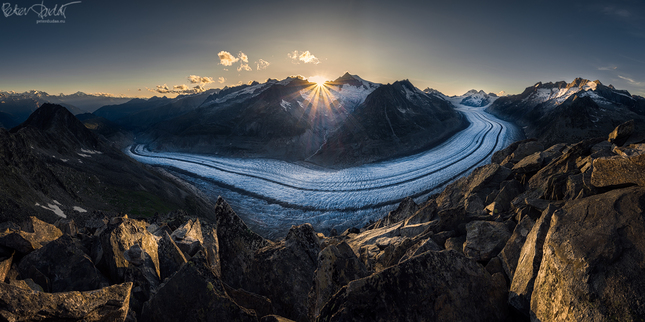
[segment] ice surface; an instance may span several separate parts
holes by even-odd
[[[262,227],[269,231],[284,231],[294,224],[309,222],[317,229],[323,231],[336,227],[343,228],[360,225],[383,216],[406,197],[413,196],[419,201],[442,188],[452,181],[468,173],[478,166],[489,163],[491,154],[522,136],[520,130],[508,123],[500,120],[478,108],[459,106],[459,110],[469,119],[470,126],[431,150],[418,154],[393,160],[340,170],[315,169],[278,160],[226,158],[183,153],[153,152],[140,145],[129,147],[126,152],[140,162],[176,169],[184,177],[215,198],[219,193],[236,209],[251,226]]]

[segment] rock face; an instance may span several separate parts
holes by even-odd
[[[598,321],[610,318],[617,320],[633,321],[645,318],[645,273],[642,269],[645,265],[645,238],[642,233],[645,229],[645,220],[642,215],[645,211],[645,189],[639,187],[618,190],[568,203],[560,212],[554,213],[549,230],[544,241],[544,254],[531,299],[531,314],[534,319],[541,321]]]
[[[324,307],[317,321],[499,321],[504,319],[506,312],[506,290],[503,282],[493,278],[482,266],[454,252],[447,251],[439,252],[430,251],[374,275],[353,281],[336,293]]]
[[[44,276],[49,283],[46,285],[41,285],[44,289],[55,293],[73,291],[87,291],[94,290],[109,286],[109,282],[96,268],[90,257],[81,250],[75,243],[69,235],[65,235],[33,252],[23,258],[20,263],[19,270],[23,278],[31,278],[36,281],[40,275]]]
[[[306,321],[308,317],[308,293],[314,285],[313,277],[317,266],[317,258],[320,251],[320,245],[317,235],[310,224],[304,224],[299,226],[292,226],[284,241],[262,248],[257,251],[249,273],[245,276],[244,289],[267,297],[271,300],[277,314],[299,321]]]
[[[35,217],[31,216],[23,225],[23,229],[17,229],[18,227],[13,229],[9,228],[0,233],[0,245],[15,250],[24,254],[30,253],[32,251],[40,248],[47,243],[62,236],[62,232],[53,225],[46,223]]]
[[[59,293],[51,294],[26,290],[22,288],[6,284],[0,282],[0,316],[9,321],[45,320],[56,321],[124,321],[128,312],[128,305],[132,283],[126,283],[112,286],[96,291]]]
[[[616,156],[596,159],[593,162],[593,171],[591,177],[591,184],[597,187],[605,187],[629,184],[633,184],[641,186],[645,186],[645,144],[638,144],[615,150],[621,154]]]
[[[227,294],[222,283],[210,269],[205,258],[197,256],[193,258],[174,275],[162,285],[145,305],[141,317],[141,321],[257,321],[257,317],[254,311],[248,310],[237,305]]]
[[[350,247],[344,241],[337,246],[331,245],[322,250],[318,256],[318,268],[316,269],[314,279],[315,283],[309,295],[310,299],[310,317],[314,318],[319,315],[320,310],[325,303],[343,286],[354,280],[367,276],[368,274],[367,270],[363,264],[356,256]]]
[[[220,197],[217,201],[215,209],[215,214],[217,222],[217,237],[220,242],[219,247],[219,254],[221,261],[221,272],[222,280],[233,287],[238,288],[242,286],[244,279],[244,275],[249,272],[257,250],[270,244],[269,242],[250,230],[246,225],[235,213],[227,203]]]
[[[516,310],[522,314],[529,316],[531,297],[534,287],[534,283],[539,271],[542,258],[544,240],[549,229],[552,215],[556,207],[549,207],[542,215],[539,219],[533,226],[522,248],[515,272],[513,276],[508,299],[509,304]]]
[[[463,251],[466,256],[467,257],[477,261],[487,261],[498,254],[502,249],[511,235],[504,223],[485,221],[473,221],[466,225],[467,234],[466,241],[463,245]]]

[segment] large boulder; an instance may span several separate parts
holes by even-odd
[[[306,321],[308,317],[308,293],[314,285],[314,273],[318,265],[317,258],[320,251],[320,243],[316,233],[310,224],[304,224],[299,226],[292,226],[284,241],[259,249],[256,253],[250,270],[244,277],[244,283],[243,288],[251,292],[268,297],[272,302],[277,314],[298,321]]]
[[[204,257],[199,255],[194,257],[175,274],[161,285],[157,291],[144,306],[141,316],[141,321],[153,321],[157,322],[170,321],[259,321],[255,312],[239,306],[225,291],[225,287],[210,268],[208,263]]]
[[[553,214],[551,225],[544,242],[542,263],[534,285],[531,301],[531,314],[535,321],[636,321],[645,319],[645,257],[645,235],[641,232],[645,231],[645,189],[641,187],[616,190],[567,203],[561,210]]]
[[[171,236],[176,245],[181,249],[185,256],[189,258],[193,256],[201,247],[204,242],[204,238],[202,234],[202,230],[201,225],[199,219],[190,219],[182,225],[172,232]]]
[[[617,126],[608,136],[608,141],[618,146],[621,146],[626,143],[634,131],[634,120],[631,120]]]
[[[170,236],[166,231],[163,231],[163,237],[159,240],[158,245],[158,252],[160,268],[160,279],[163,280],[170,276],[180,269],[181,265],[185,264],[187,260],[182,250],[178,247]]]
[[[532,227],[522,247],[517,265],[511,281],[508,301],[511,307],[518,312],[528,317],[530,311],[531,295],[533,291],[534,283],[539,271],[543,253],[542,251],[545,238],[551,223],[551,218],[553,214],[557,209],[554,205],[550,205]]]
[[[462,207],[469,213],[473,213],[478,214],[483,211],[487,196],[493,192],[499,189],[501,183],[511,174],[511,170],[494,163],[477,168],[467,177],[459,179],[447,186],[445,190],[435,199],[439,210]]]
[[[479,264],[455,252],[449,251],[435,252],[429,251],[371,276],[353,281],[336,293],[323,308],[316,321],[502,321],[506,315],[506,287],[503,277],[494,278]]]
[[[318,256],[318,266],[315,272],[314,279],[314,285],[309,295],[310,301],[310,317],[314,318],[319,314],[322,307],[341,287],[356,279],[364,277],[368,275],[367,269],[354,253],[347,243],[343,242],[336,246],[331,245],[322,250]]]
[[[498,254],[502,249],[511,235],[504,223],[488,221],[474,221],[467,224],[466,227],[467,232],[466,241],[463,245],[463,251],[466,256],[476,261],[480,261],[484,262],[489,260]]]
[[[593,162],[593,171],[591,177],[591,184],[597,187],[603,187],[631,185],[633,184],[641,186],[645,186],[645,144],[630,145],[627,148],[615,149],[620,155],[616,156],[596,159]]]
[[[7,321],[124,321],[129,309],[128,305],[132,283],[126,283],[110,286],[99,290],[83,292],[48,293],[36,292],[8,284],[0,283],[0,317]]]
[[[42,221],[32,215],[27,221],[23,223],[21,228],[6,226],[3,231],[0,231],[0,245],[17,251],[23,254],[29,253],[36,249],[40,248],[49,242],[62,236],[62,231],[55,226]]]
[[[100,234],[93,253],[97,267],[110,277],[112,283],[119,283],[130,281],[134,283],[130,306],[135,312],[139,312],[144,302],[149,298],[151,293],[160,284],[160,269],[157,238],[147,230],[147,225],[145,221],[136,220],[125,217],[114,217],[111,222]]]
[[[379,228],[394,224],[398,222],[406,219],[412,216],[419,210],[419,206],[414,202],[412,198],[406,197],[399,205],[396,209],[388,213],[389,214],[375,223],[374,228]]]
[[[26,256],[20,261],[19,270],[23,278],[31,278],[37,282],[39,276],[35,276],[34,273],[43,274],[49,282],[50,292],[87,291],[94,290],[109,286],[109,282],[98,270],[88,255],[83,252],[69,235],[65,235]],[[41,284],[44,289],[47,286]]]
[[[501,260],[501,264],[508,278],[512,281],[523,246],[535,222],[530,216],[524,216],[516,226],[511,236],[498,256]]]
[[[219,241],[219,254],[221,269],[221,277],[224,282],[235,288],[241,287],[250,270],[256,251],[270,244],[269,242],[249,229],[239,216],[237,216],[233,210],[223,198],[219,197],[216,203],[215,209],[215,213],[217,224],[217,238]]]

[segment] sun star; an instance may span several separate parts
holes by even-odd
[[[316,83],[317,86],[322,86],[328,81],[324,76],[316,75],[318,76],[313,76],[308,78],[308,81],[314,83]]]

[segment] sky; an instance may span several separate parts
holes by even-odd
[[[134,97],[167,96],[275,78],[280,80],[292,75],[334,79],[347,72],[377,83],[389,83],[407,78],[419,89],[434,88],[448,95],[459,95],[471,89],[514,94],[538,82],[571,81],[577,77],[600,81],[645,97],[645,0],[595,1],[552,0],[500,1],[405,1],[347,0],[304,1],[276,0],[216,1],[30,0],[3,0],[0,16],[0,91],[42,90],[51,94],[83,92],[104,93]]]

